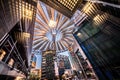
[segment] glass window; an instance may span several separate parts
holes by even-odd
[[[0,51],[0,60],[1,62],[4,57],[6,53],[2,48]]]

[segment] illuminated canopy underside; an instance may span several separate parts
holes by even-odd
[[[53,50],[56,49],[57,51],[66,50],[69,46],[73,44],[74,40],[73,42],[73,37],[72,33],[73,31],[74,25],[73,21],[65,16],[54,9],[41,2],[39,2],[37,8],[38,8],[37,10],[36,19],[34,31],[33,46],[33,50],[39,50],[44,51],[49,49]],[[53,28],[52,29],[49,25],[50,20],[52,20],[56,22],[56,26]],[[57,47],[54,47],[54,41],[52,40],[55,40],[55,46]],[[53,33],[55,33],[55,37],[53,37]]]

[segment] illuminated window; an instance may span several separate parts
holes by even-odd
[[[1,62],[4,57],[6,53],[4,50],[0,50],[0,60]]]
[[[14,62],[14,60],[12,58],[10,59],[8,64],[11,66],[13,66]]]
[[[31,67],[32,66],[34,69],[36,65],[36,62],[32,61]]]

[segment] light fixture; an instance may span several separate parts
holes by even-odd
[[[81,33],[79,33],[76,35],[80,37],[81,35]]]
[[[30,33],[24,32],[21,34],[26,38],[30,38]]]
[[[95,7],[96,6],[92,3],[89,2],[87,3],[86,4],[82,10],[83,12],[90,16],[95,10],[94,6]]]
[[[22,12],[23,10],[23,17],[30,19],[32,19],[32,11],[23,7]]]
[[[98,15],[93,18],[95,19],[93,19],[96,25],[99,25],[103,23],[107,20],[108,16],[108,15],[109,14],[105,13],[101,15],[98,14]]]
[[[30,37],[30,33],[24,32],[16,32],[15,35],[15,37],[18,42],[22,42],[27,41]]]
[[[78,0],[70,1],[72,0],[57,0],[57,1],[72,11],[78,2]],[[70,5],[72,8],[69,8]]]
[[[100,18],[100,17],[99,13],[97,16],[95,16],[93,20],[96,21]]]
[[[51,28],[55,27],[57,23],[55,21],[51,20],[50,20],[48,24]]]

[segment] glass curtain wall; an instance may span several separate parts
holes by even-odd
[[[119,36],[120,32],[120,28],[119,28],[120,26],[118,26],[115,24],[111,22],[107,21],[103,24],[98,26],[99,25],[95,25],[91,20],[89,21],[86,20],[82,26],[80,26],[80,28],[74,35],[74,36],[77,40],[80,45],[88,58],[90,61],[100,80],[113,80],[120,79],[120,59],[119,61],[120,53],[119,55],[120,51],[120,34]]]

